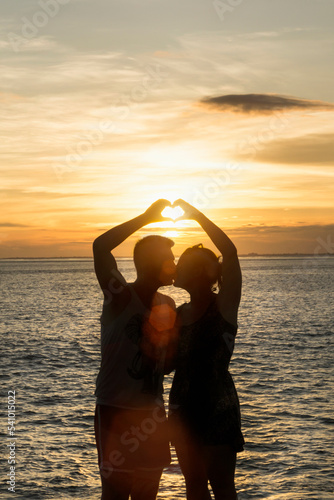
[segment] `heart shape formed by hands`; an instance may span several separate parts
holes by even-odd
[[[167,218],[175,220],[183,216],[184,212],[180,206],[174,206],[174,205],[171,207],[165,207],[165,208],[161,213],[162,216]]]

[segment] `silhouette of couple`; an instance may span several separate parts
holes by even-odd
[[[102,500],[155,500],[162,471],[170,462],[169,441],[175,447],[181,469],[185,477],[188,500],[206,500],[211,498],[208,487],[210,482],[215,499],[237,499],[234,481],[236,455],[243,447],[238,396],[228,369],[237,330],[237,315],[241,293],[241,273],[236,248],[227,235],[201,212],[183,200],[178,200],[172,205],[181,207],[184,212],[182,218],[196,220],[213,242],[223,257],[222,264],[212,251],[199,245],[187,249],[181,256],[176,267],[171,247],[175,244],[171,239],[155,235],[148,236],[138,241],[134,249],[134,262],[138,276],[133,283],[127,283],[119,271],[111,251],[136,231],[150,223],[166,220],[161,214],[165,207],[172,206],[168,200],[157,200],[141,215],[110,230],[98,237],[93,244],[95,272],[104,296],[103,310],[101,317],[101,365],[96,384],[95,432],[102,487]],[[159,287],[172,284],[189,292],[191,301],[176,308],[173,299],[158,292]],[[170,394],[169,417],[167,422],[163,399],[163,376],[176,370]]]

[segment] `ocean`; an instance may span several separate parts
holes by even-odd
[[[100,484],[93,428],[95,382],[100,360],[100,335],[99,320],[103,297],[96,280],[91,259],[53,259],[21,260],[0,260],[1,286],[1,391],[2,477],[0,498],[99,500]],[[239,500],[255,499],[286,500],[329,500],[334,498],[332,445],[333,441],[333,308],[334,256],[318,257],[245,257],[240,259],[243,275],[243,293],[240,309],[238,334],[230,368],[240,399],[243,431],[246,443],[244,452],[238,454],[236,478]],[[173,460],[162,476],[158,499],[185,499],[184,481],[172,449]],[[129,282],[135,275],[131,260],[118,259],[119,268]],[[167,286],[164,291],[172,296],[178,305],[189,299],[186,292]],[[167,399],[172,378],[172,374],[165,379],[165,394]],[[10,480],[15,481],[15,493],[8,491]]]

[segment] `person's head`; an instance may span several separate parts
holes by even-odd
[[[171,249],[174,243],[171,239],[157,235],[150,235],[139,240],[134,247],[133,257],[138,277],[144,277],[150,280],[156,280],[162,286],[172,284],[174,279],[176,266],[175,266],[173,253]]]
[[[219,287],[221,287],[221,273],[222,271],[221,264],[218,257],[210,249],[206,248],[201,244],[199,244],[185,250],[179,259],[176,269],[176,277],[174,281],[174,286],[185,289],[189,292],[198,289],[204,290],[213,289],[217,282]]]

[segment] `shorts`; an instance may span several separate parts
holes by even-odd
[[[109,474],[114,471],[120,472],[149,471],[162,469],[169,465],[171,458],[170,454],[168,424],[164,408],[157,406],[149,410],[124,409],[116,407],[101,405],[97,405],[95,413],[95,433],[100,471]]]

